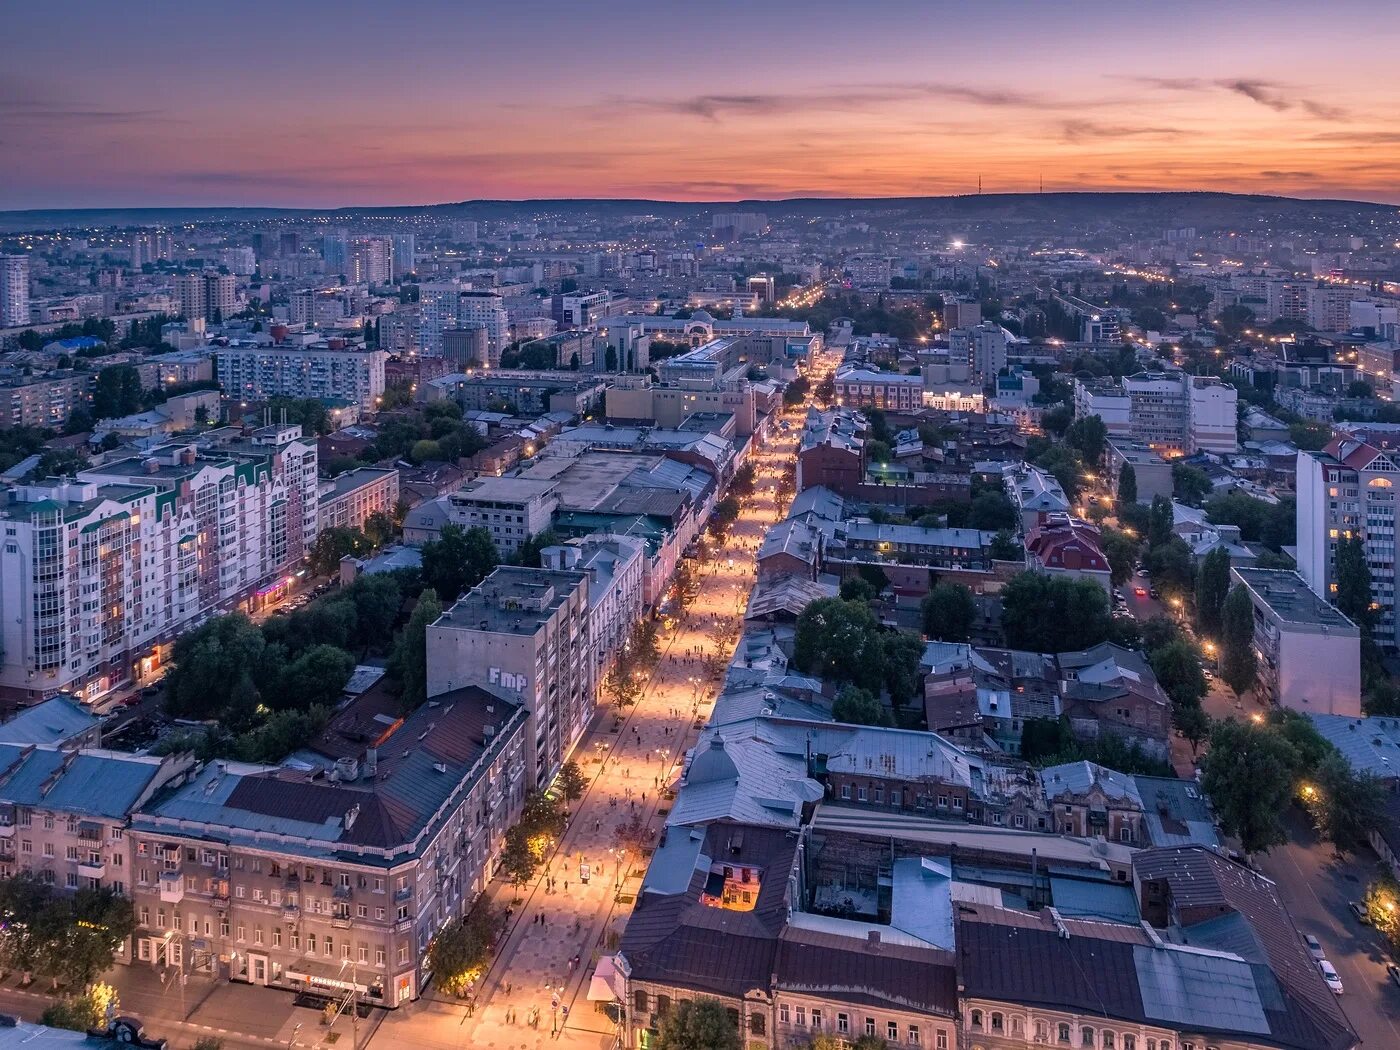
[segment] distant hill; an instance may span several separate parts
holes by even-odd
[[[715,210],[757,210],[773,216],[836,217],[857,214],[873,218],[953,222],[1107,224],[1171,227],[1194,226],[1202,230],[1276,223],[1284,227],[1323,225],[1400,213],[1394,204],[1205,192],[1058,192],[894,198],[804,198],[710,202],[683,202],[634,199],[572,199],[478,200],[413,207],[370,206],[329,209],[228,208],[155,208],[44,210],[0,212],[0,230],[12,231],[31,229],[324,219],[352,222],[376,216],[496,219],[536,214],[651,215],[674,217],[703,214]]]

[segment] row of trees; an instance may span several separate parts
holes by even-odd
[[[867,601],[838,598],[820,599],[809,603],[798,618],[794,644],[794,663],[806,672],[831,681],[860,688],[874,698],[887,691],[893,705],[899,707],[915,697],[920,682],[919,665],[924,645],[916,634],[883,629]]]
[[[616,656],[604,679],[603,688],[605,695],[610,696],[619,708],[630,706],[640,698],[647,678],[660,655],[658,630],[655,621],[648,617],[641,620],[633,626],[628,638]]]
[[[83,889],[69,894],[27,872],[0,880],[0,966],[10,972],[19,972],[47,979],[55,991],[62,985],[75,989],[85,988],[110,966],[114,952],[136,929],[134,909],[129,899],[109,888]]]

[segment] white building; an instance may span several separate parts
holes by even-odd
[[[1246,588],[1254,607],[1254,641],[1261,685],[1278,705],[1306,713],[1361,716],[1360,632],[1354,623],[1310,589],[1300,574],[1293,571],[1238,567],[1231,570],[1232,580]]]
[[[358,348],[332,349],[328,343],[309,346],[288,346],[266,345],[220,347],[216,352],[218,381],[227,395],[248,400],[261,400],[275,396],[347,400],[371,410],[384,392],[387,351]]]
[[[1400,479],[1400,457],[1354,437],[1337,437],[1321,452],[1299,452],[1297,464],[1297,562],[1300,575],[1316,593],[1333,600],[1336,594],[1335,555],[1339,540],[1360,536],[1371,575],[1373,599],[1379,606],[1375,634],[1376,642],[1388,650],[1400,647],[1397,631],[1395,573],[1396,549],[1396,486]]]
[[[968,366],[970,376],[974,381],[984,384],[990,383],[1007,364],[1008,333],[998,324],[983,323],[968,327],[958,328],[949,333],[950,359],[965,360]]]
[[[176,280],[176,290],[180,311],[186,320],[218,317],[226,320],[238,311],[237,279],[234,275],[211,272],[181,274]]]
[[[388,283],[391,273],[392,242],[387,237],[372,236],[353,238],[348,247],[345,276],[350,283],[371,285]]]
[[[459,296],[456,319],[458,324],[482,324],[486,329],[489,364],[494,367],[499,365],[501,353],[511,341],[510,323],[502,295],[489,291],[465,290]]]
[[[641,620],[645,607],[646,545],[642,539],[620,535],[594,534],[542,551],[542,560],[544,568],[587,572],[589,577],[591,643],[600,679],[604,669],[626,642],[633,627]]]
[[[1170,457],[1192,454],[1197,451],[1230,452],[1237,450],[1237,390],[1212,376],[1193,376],[1180,372],[1146,372],[1123,378],[1121,383],[1110,380],[1076,380],[1074,398],[1076,419],[1096,414],[1104,421],[1110,438],[1122,438],[1150,446],[1153,450]]]
[[[26,255],[0,255],[0,328],[25,326],[31,322],[29,288],[30,265]]]
[[[885,372],[864,368],[852,368],[838,371],[834,378],[834,387],[840,403],[851,407],[872,408],[887,411],[914,412],[924,406],[924,380],[921,374],[909,375],[893,372]]]
[[[0,560],[0,640],[3,644],[0,695],[31,702],[64,690],[91,700],[161,665],[174,638],[212,611],[256,607],[262,590],[277,585],[310,549],[317,531],[317,452],[314,440],[303,440],[298,426],[264,428],[251,438],[204,452],[192,444],[175,443],[79,472],[78,479],[12,487],[1,509],[6,534]]]
[[[555,483],[513,478],[481,477],[446,497],[448,521],[465,529],[479,527],[488,531],[501,554],[513,554],[530,538],[548,528],[558,504]]]

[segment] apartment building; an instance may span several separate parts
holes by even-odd
[[[1390,651],[1400,646],[1396,608],[1396,486],[1400,479],[1400,456],[1358,436],[1337,437],[1320,452],[1299,452],[1296,475],[1298,572],[1314,592],[1332,601],[1336,596],[1335,556],[1338,540],[1360,536],[1372,579],[1372,596],[1377,605],[1375,636],[1377,643]]]
[[[487,333],[488,364],[493,367],[499,366],[501,353],[512,340],[509,315],[505,307],[503,298],[499,293],[486,290],[465,290],[460,293],[457,304],[456,319],[458,324],[482,324]]]
[[[588,722],[595,705],[598,662],[591,649],[589,574],[582,572],[502,566],[456,602],[427,629],[428,695],[430,701],[467,685],[483,683],[517,698],[531,716],[525,747],[528,781],[533,789],[543,789],[553,780]]]
[[[499,551],[504,555],[514,554],[530,538],[548,528],[559,503],[553,482],[511,478],[484,477],[476,479],[447,497],[447,515],[450,522],[467,529],[480,527],[489,532]]]
[[[1159,495],[1171,501],[1173,493],[1172,467],[1163,457],[1148,446],[1125,440],[1109,442],[1106,451],[1106,472],[1112,480],[1112,490],[1115,494],[1119,488],[1121,475],[1125,467],[1132,466],[1137,486],[1137,504],[1150,505],[1155,497]]]
[[[420,996],[427,976],[424,954],[437,931],[466,913],[492,877],[505,832],[519,818],[526,790],[524,756],[525,710],[498,692],[470,686],[441,694],[396,726],[389,727],[358,757],[340,758],[332,768],[305,772],[225,761],[198,766],[188,780],[159,794],[134,816],[127,838],[130,891],[138,921],[130,962],[197,971],[265,987],[343,993],[353,988],[369,1003],[393,1008]]]
[[[746,436],[754,432],[759,419],[754,385],[745,378],[726,379],[710,384],[660,384],[645,375],[618,375],[606,391],[606,414],[609,420],[619,424],[650,423],[664,429],[677,429],[694,415],[710,413],[734,416],[736,434]]]
[[[1099,414],[1112,438],[1123,438],[1145,445],[1170,458],[1202,451],[1231,452],[1237,450],[1237,390],[1212,376],[1193,376],[1178,372],[1145,372],[1124,378],[1120,383],[1112,380],[1076,380],[1074,403],[1077,418]]]
[[[175,636],[212,612],[257,605],[261,591],[274,585],[308,552],[317,532],[316,444],[302,440],[297,426],[257,430],[251,439],[207,449],[177,442],[80,472],[77,480],[54,480],[8,489],[0,514],[5,534],[0,556],[0,634],[4,654],[0,672],[0,699],[31,702],[64,691],[91,700],[160,666]]]
[[[857,408],[868,408],[897,412],[915,412],[923,407],[924,381],[922,375],[910,375],[882,372],[866,368],[838,370],[833,380],[839,404]]]
[[[237,277],[231,274],[221,274],[213,272],[183,273],[175,279],[175,291],[181,313],[186,320],[202,318],[216,319],[228,319],[239,310],[237,294]]]
[[[30,275],[30,264],[28,255],[0,255],[0,328],[20,327],[30,324],[31,320],[29,279]]]
[[[90,404],[93,375],[84,373],[66,373],[37,378],[27,378],[0,386],[0,427],[13,426],[24,426],[61,429],[76,408]]]
[[[646,543],[633,537],[602,533],[571,540],[563,545],[545,548],[541,555],[544,568],[585,572],[589,575],[590,625],[590,645],[595,656],[601,679],[602,670],[623,647],[645,610]]]
[[[1260,682],[1275,704],[1304,712],[1359,717],[1361,712],[1360,631],[1348,618],[1309,589],[1303,577],[1294,571],[1236,567],[1231,572],[1232,579],[1247,590],[1254,608],[1254,648],[1257,654]]]
[[[133,858],[128,829],[131,814],[166,784],[183,776],[194,766],[192,756],[142,756],[96,749],[66,749],[54,744],[0,743],[0,879],[27,873],[48,884],[68,890],[107,888],[123,894],[131,891]]]
[[[949,333],[949,359],[967,365],[970,377],[976,382],[985,385],[992,383],[1007,363],[1008,334],[999,324],[983,323],[955,329]]]
[[[375,408],[385,389],[385,363],[389,357],[386,351],[340,345],[339,340],[305,346],[252,345],[232,345],[215,350],[218,380],[226,396],[248,400],[263,400],[276,396],[300,398],[338,399],[352,402],[369,411]]]
[[[510,370],[472,374],[454,373],[432,379],[420,389],[421,399],[429,401],[445,398],[456,401],[465,411],[496,411],[507,405],[522,413],[541,413],[559,411],[581,416],[602,403],[606,386],[604,382],[569,371],[524,371]]]
[[[376,513],[392,516],[399,497],[399,476],[397,470],[362,467],[342,473],[329,481],[321,484],[318,502],[318,531],[333,528],[362,529],[367,518]]]

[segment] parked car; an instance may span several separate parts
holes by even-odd
[[[1147,577],[1149,574],[1148,569],[1144,567],[1140,567],[1135,574],[1139,577]]]
[[[1314,959],[1320,961],[1325,959],[1325,953],[1317,938],[1313,935],[1309,934],[1305,934],[1303,938],[1310,954]]]
[[[1393,962],[1387,962],[1385,965],[1388,977],[1395,984],[1400,985],[1400,966]]]
[[[1347,906],[1357,919],[1364,925],[1369,925],[1370,921],[1365,908],[1360,902],[1350,901]]]
[[[1160,596],[1158,590],[1154,587],[1150,587],[1148,593],[1150,598],[1154,599],[1158,599]]]
[[[1335,995],[1342,995],[1344,991],[1342,982],[1334,967],[1327,959],[1318,960],[1318,965],[1325,982]]]

